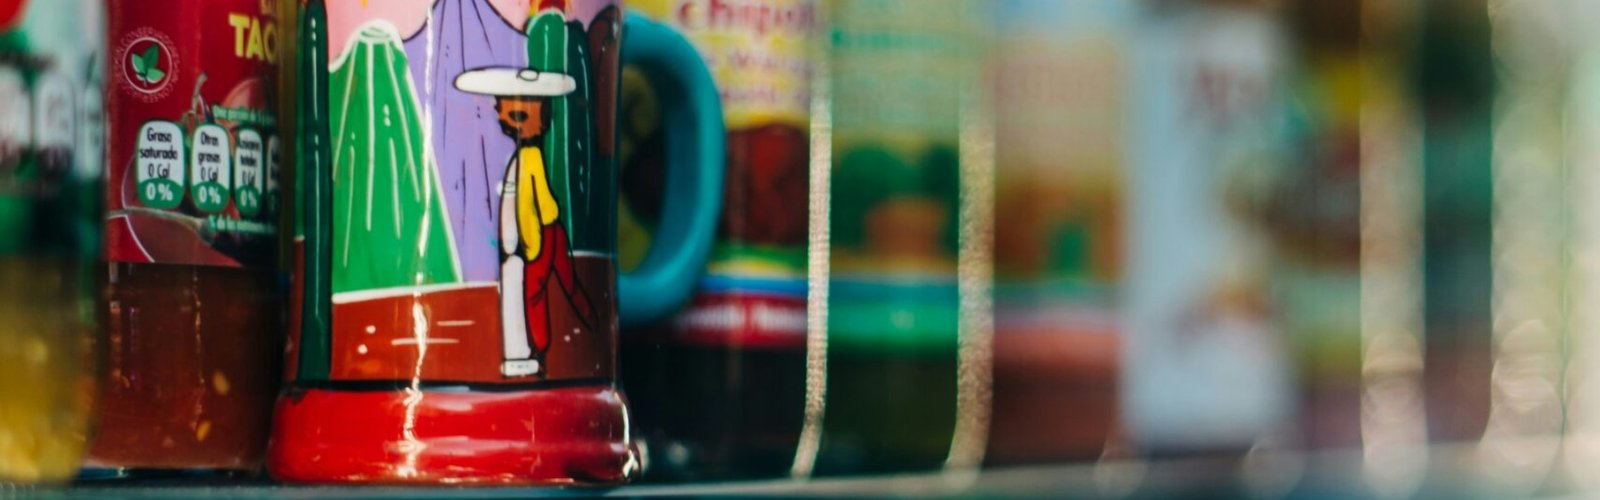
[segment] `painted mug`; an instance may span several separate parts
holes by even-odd
[[[618,323],[644,322],[668,314],[685,299],[708,254],[718,217],[724,155],[722,113],[710,75],[689,42],[663,25],[624,15],[617,0],[412,0],[379,3],[307,0],[298,11],[294,74],[295,256],[287,384],[276,411],[268,469],[280,480],[301,482],[464,483],[607,483],[627,480],[638,470],[624,399],[615,384]],[[619,65],[637,65],[667,96],[662,111],[671,131],[662,236],[638,270],[618,276],[614,259],[617,220],[615,140]]]

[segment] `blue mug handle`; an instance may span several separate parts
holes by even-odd
[[[632,13],[626,13],[623,28],[621,62],[643,72],[660,98],[667,151],[662,217],[645,258],[633,272],[622,274],[618,280],[619,320],[624,327],[641,325],[671,315],[688,297],[703,270],[711,248],[721,208],[725,161],[725,133],[720,98],[707,67],[694,47],[672,28]]]

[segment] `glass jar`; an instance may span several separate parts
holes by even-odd
[[[278,173],[282,147],[276,133],[278,3],[249,0],[136,2],[108,1],[111,84],[106,94],[110,170],[104,196],[108,206],[105,229],[108,262],[103,272],[108,353],[98,421],[101,432],[91,451],[88,465],[118,474],[142,470],[198,470],[247,471],[257,469],[265,449],[271,405],[278,389],[282,336],[276,272]]]

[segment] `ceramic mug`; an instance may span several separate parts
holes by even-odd
[[[308,0],[299,11],[294,77],[299,82],[295,104],[295,279],[287,387],[277,407],[268,468],[277,479],[301,482],[537,483],[612,482],[628,479],[639,465],[628,435],[627,410],[615,383],[618,325],[661,317],[682,303],[705,261],[718,218],[724,155],[722,113],[710,75],[688,41],[660,24],[624,16],[617,0],[410,0],[378,3]],[[616,207],[615,139],[619,65],[639,66],[664,95],[663,114],[671,130],[662,238],[637,270],[618,277],[615,267]]]

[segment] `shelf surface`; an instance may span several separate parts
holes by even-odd
[[[1262,453],[1225,457],[1186,457],[1145,460],[1108,460],[1092,463],[993,468],[980,471],[944,471],[863,477],[817,478],[803,481],[790,479],[683,484],[637,484],[615,487],[481,487],[313,486],[276,484],[263,479],[151,479],[87,481],[60,488],[0,489],[0,498],[10,493],[43,498],[256,498],[264,499],[355,498],[556,498],[587,497],[696,497],[719,496],[756,497],[1040,497],[1063,498],[1199,496],[1219,497],[1370,498],[1378,495],[1362,475],[1362,454],[1356,451],[1310,453]],[[1575,494],[1550,464],[1538,473],[1511,480],[1484,471],[1481,450],[1472,445],[1447,445],[1428,448],[1428,464],[1413,479],[1414,486],[1402,486],[1398,496],[1454,498],[1496,498],[1565,495]]]

